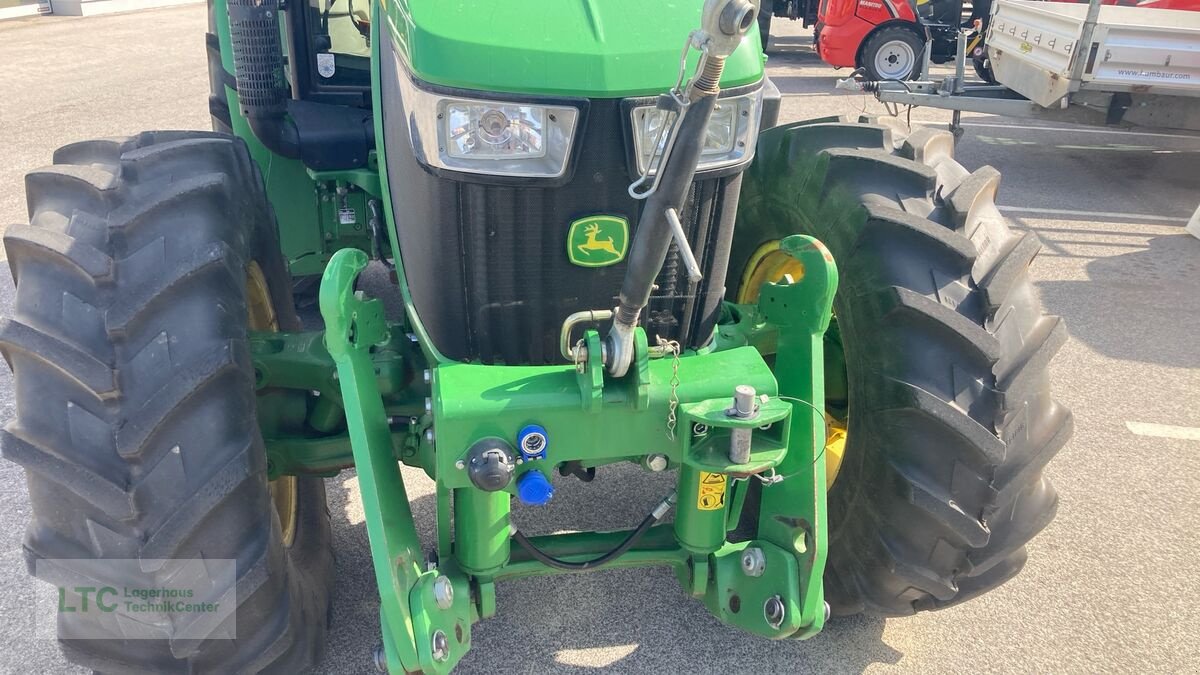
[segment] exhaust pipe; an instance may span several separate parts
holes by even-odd
[[[301,157],[299,138],[295,123],[287,117],[287,108],[290,95],[284,76],[282,49],[278,18],[279,0],[228,0],[228,13],[237,88],[241,111],[254,134],[264,146],[276,154],[292,159]]]

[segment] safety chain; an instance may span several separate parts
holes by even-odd
[[[672,441],[676,440],[675,432],[677,424],[677,410],[679,403],[677,391],[679,385],[680,345],[677,341],[664,339],[660,336],[656,336],[657,346],[665,352],[671,353],[673,358],[672,369],[672,376],[670,382],[671,388],[667,419],[667,436]]]

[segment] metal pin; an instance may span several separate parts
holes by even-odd
[[[688,271],[689,280],[693,283],[698,283],[704,278],[699,265],[695,258],[678,215],[674,208],[668,208],[665,213],[667,220],[681,256]]]

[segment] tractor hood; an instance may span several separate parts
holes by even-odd
[[[659,94],[675,83],[679,58],[686,36],[699,25],[703,0],[400,0],[380,0],[387,30],[417,80],[471,90],[606,98]],[[728,59],[721,85],[729,87],[754,83],[762,77],[764,60],[756,30],[752,30],[737,51]]]

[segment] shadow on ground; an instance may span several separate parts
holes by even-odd
[[[1200,332],[1200,260],[1200,241],[1185,233],[1180,226],[1180,233],[1152,237],[1145,246],[1136,245],[1131,252],[1096,258],[1086,264],[1087,280],[1044,281],[1037,284],[1048,312],[1065,316],[1072,336],[1103,355],[1117,359],[1187,368],[1200,368],[1200,353],[1195,338]],[[1110,231],[1071,229],[1073,235],[1094,235],[1101,241],[1089,242],[1076,236],[1069,241],[1071,246],[1113,246]],[[1172,331],[1154,331],[1155,339],[1146,339],[1155,325],[1173,325]],[[1053,234],[1038,226],[1037,231],[1053,245]]]

